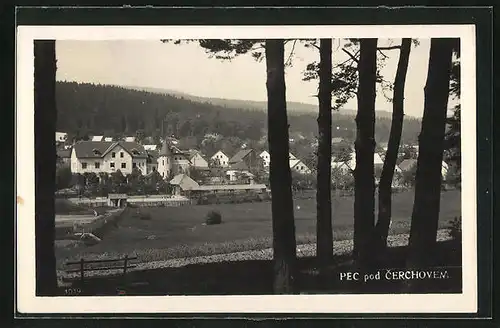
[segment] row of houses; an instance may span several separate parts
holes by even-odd
[[[351,172],[355,170],[356,164],[356,154],[353,150],[350,154],[350,159],[346,161],[337,161],[332,158],[332,162],[331,163],[332,169],[338,169],[345,172]],[[417,159],[405,159],[395,166],[395,172],[403,172],[408,171],[415,167],[417,163]],[[381,155],[377,153],[374,153],[374,165],[375,169],[381,170],[383,167],[384,161]],[[444,178],[448,172],[449,168],[448,164],[444,161],[442,161],[442,166],[441,173]]]
[[[112,173],[119,170],[124,174],[130,174],[134,169],[138,169],[144,176],[156,171],[165,178],[181,174],[188,174],[192,168],[203,170],[207,170],[212,166],[219,167],[225,170],[226,176],[233,182],[241,173],[251,176],[250,170],[267,170],[270,162],[270,156],[267,151],[257,152],[253,149],[241,149],[231,157],[227,156],[221,149],[208,159],[200,152],[196,150],[182,150],[165,139],[159,152],[153,145],[142,145],[134,141],[110,141],[102,140],[78,141],[69,149],[58,149],[59,162],[68,164],[72,173]],[[290,167],[300,173],[311,173],[311,170],[300,160],[290,153]]]

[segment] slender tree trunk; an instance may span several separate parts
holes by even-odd
[[[424,91],[425,97],[421,132],[419,138],[419,154],[417,163],[414,204],[412,214],[409,247],[410,251],[408,262],[408,267],[420,267],[429,264],[429,257],[433,252],[436,242],[440,206],[441,178],[446,118],[450,84],[450,74],[452,63],[452,52],[455,40],[443,38],[432,38],[431,42],[427,81]]]
[[[394,83],[393,109],[391,127],[388,144],[383,167],[379,184],[379,200],[378,219],[376,227],[375,246],[377,250],[381,251],[386,247],[389,227],[391,219],[392,184],[402,132],[404,116],[404,92],[410,52],[411,46],[411,38],[404,38],[402,40],[399,60]]]
[[[289,165],[289,138],[286,105],[286,93],[284,71],[284,41],[280,39],[266,40],[265,48],[267,71],[268,119],[268,135],[270,158],[270,182],[272,198],[273,245],[275,269],[274,291],[278,294],[295,293],[294,283],[296,264],[296,247],[295,230],[291,181],[291,173]]]
[[[57,284],[56,265],[54,249],[55,229],[54,202],[56,169],[56,151],[54,134],[56,129],[56,103],[55,99],[56,69],[55,40],[45,41],[36,40],[34,44],[34,81],[35,148],[35,229],[36,251],[36,295],[41,296],[55,295],[57,291]]]
[[[358,110],[356,118],[357,132],[355,143],[356,157],[355,180],[354,223],[354,246],[353,255],[358,264],[362,267],[367,265],[370,255],[370,239],[373,231],[375,218],[374,216],[375,204],[374,156],[375,144],[374,134],[375,126],[376,73],[377,69],[376,53],[377,49],[377,39],[372,38],[368,39],[361,39],[360,44],[360,56],[358,64],[359,78],[359,82],[357,94],[358,102]]]
[[[331,142],[332,131],[331,94],[332,56],[332,39],[320,39],[319,95],[319,114],[317,119],[319,135],[317,174],[317,255],[321,267],[324,268],[331,262],[333,255],[333,243],[331,197],[331,155],[332,151]]]

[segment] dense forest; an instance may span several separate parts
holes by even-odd
[[[147,136],[175,135],[177,137],[201,137],[208,133],[217,133],[223,136],[237,137],[243,140],[258,140],[265,136],[267,129],[266,112],[255,108],[231,108],[207,102],[194,101],[181,96],[129,89],[123,87],[71,82],[57,82],[56,90],[57,104],[57,129],[79,137],[92,134],[113,136],[124,135],[134,135],[141,130]],[[300,113],[292,111],[289,115],[290,133],[291,137],[300,135],[308,139],[314,138],[317,134],[317,113]],[[332,136],[353,140],[355,136],[355,121],[351,111],[343,114],[341,110],[333,113]],[[416,142],[420,128],[420,120],[413,118],[405,118],[402,138],[404,142]],[[387,142],[392,120],[385,115],[377,118],[375,135],[378,142]]]

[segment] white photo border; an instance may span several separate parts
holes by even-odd
[[[17,194],[24,202],[17,203],[16,232],[16,263],[17,311],[21,313],[84,313],[88,314],[109,313],[174,313],[178,314],[201,313],[288,313],[301,314],[326,313],[477,313],[477,220],[476,151],[476,59],[475,26],[471,25],[420,25],[294,26],[17,26],[16,42],[16,176]],[[461,106],[468,109],[461,112],[462,136],[462,232],[462,273],[463,289],[461,294],[295,295],[243,296],[169,296],[65,297],[37,297],[35,293],[35,218],[34,127],[34,69],[33,40],[127,40],[223,38],[227,39],[314,38],[377,38],[382,35],[386,38],[431,38],[452,37],[461,39]]]

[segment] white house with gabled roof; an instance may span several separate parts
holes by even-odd
[[[302,174],[311,174],[312,172],[301,160],[297,159],[289,159],[290,169]]]
[[[116,142],[94,141],[78,141],[73,147],[71,153],[70,165],[72,173],[78,173],[82,174],[87,173],[99,173],[104,172],[109,174],[120,170],[124,175],[132,173],[133,168],[137,168],[145,175],[147,171],[146,161],[148,156],[145,150],[141,145],[134,142],[128,142],[120,141]]]
[[[219,166],[224,167],[228,167],[229,165],[229,157],[221,150],[217,151],[211,158],[214,162],[218,163]]]
[[[269,167],[270,163],[270,155],[268,151],[267,150],[263,150],[259,155],[262,159],[264,164],[264,167]],[[290,152],[289,155],[289,160],[297,160],[297,157]]]

